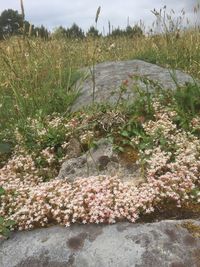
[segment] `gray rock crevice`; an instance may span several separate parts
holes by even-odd
[[[61,179],[68,178],[68,181],[73,182],[76,178],[93,176],[102,175],[113,176],[117,175],[122,181],[130,182],[136,185],[144,180],[141,177],[141,171],[139,166],[134,162],[127,164],[122,160],[120,158],[116,152],[114,151],[113,146],[106,138],[102,138],[96,143],[97,147],[91,149],[82,155],[78,157],[74,157],[66,160],[62,165],[58,175],[56,179]]]

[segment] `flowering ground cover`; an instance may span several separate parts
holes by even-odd
[[[73,223],[114,223],[120,220],[126,220],[134,222],[146,215],[162,209],[175,208],[179,210],[194,208],[194,212],[200,213],[200,117],[198,113],[199,104],[195,102],[183,105],[184,97],[188,89],[183,88],[181,92],[165,93],[155,96],[143,95],[143,101],[136,107],[119,107],[116,111],[108,107],[99,109],[98,112],[85,111],[74,114],[69,118],[56,114],[48,117],[42,122],[38,118],[27,120],[29,132],[28,136],[32,141],[31,145],[23,136],[19,128],[15,132],[17,143],[9,158],[5,160],[0,171],[0,186],[5,190],[1,197],[0,213],[6,220],[10,219],[16,222],[15,228],[20,230],[46,226],[56,223],[63,224],[67,226]],[[144,182],[135,187],[129,182],[123,182],[116,176],[112,177],[102,176],[92,176],[88,178],[80,177],[71,183],[66,179],[62,180],[54,179],[61,163],[65,160],[70,139],[75,136],[79,141],[84,152],[102,136],[109,138],[120,153],[125,153],[125,147],[129,146],[137,155],[137,162],[141,167]],[[190,96],[195,88],[190,87]]]

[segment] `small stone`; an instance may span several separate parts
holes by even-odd
[[[112,144],[105,138],[101,138],[97,143],[97,147],[91,149],[80,157],[70,159],[65,161],[61,167],[60,171],[57,178],[60,179],[68,178],[68,181],[72,182],[78,177],[86,177],[100,175],[117,176],[124,181],[133,183],[133,184],[137,185],[143,181],[143,179],[140,174],[139,166],[133,161],[125,164],[124,159],[121,159],[118,155],[113,149]]]

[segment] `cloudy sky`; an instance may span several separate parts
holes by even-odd
[[[120,26],[122,28],[127,26],[127,21],[129,20],[130,25],[133,25],[141,20],[149,27],[155,19],[154,15],[151,12],[154,8],[158,10],[165,5],[167,6],[168,10],[174,9],[177,16],[183,7],[189,18],[193,20],[195,19],[192,12],[193,8],[200,0],[127,0],[74,0],[70,1],[66,0],[24,0],[24,4],[26,16],[26,19],[35,25],[40,25],[42,24],[51,30],[61,25],[65,27],[70,27],[73,22],[76,22],[79,26],[85,30],[87,30],[89,26],[93,25],[97,8],[101,5],[101,11],[98,23],[98,28],[101,32],[104,26],[106,32],[108,28],[108,22],[109,20],[114,27]],[[0,12],[9,8],[20,11],[20,0],[0,0]]]

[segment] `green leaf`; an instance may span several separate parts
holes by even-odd
[[[130,133],[132,130],[132,128],[130,124],[128,124],[127,129]]]
[[[9,153],[11,150],[11,146],[9,144],[5,143],[0,143],[0,154],[3,153],[1,154],[5,153]]]
[[[129,137],[129,135],[130,135],[128,131],[125,130],[121,132],[121,135],[125,137]]]
[[[129,140],[122,140],[122,144],[125,145],[130,145],[131,144]]]
[[[1,187],[0,188],[0,196],[4,194],[5,194],[5,190]]]
[[[13,226],[17,223],[15,221],[11,220],[7,220],[4,224],[5,227],[7,227]]]
[[[3,225],[4,223],[4,218],[0,216],[0,225]]]
[[[10,230],[4,227],[5,228],[0,229],[0,232],[3,236],[8,237],[9,237],[10,233]]]
[[[191,193],[193,195],[196,197],[200,191],[200,188],[196,188],[192,190]]]
[[[144,149],[147,148],[147,144],[146,143],[142,143],[139,145],[140,149]]]
[[[124,148],[122,147],[117,147],[117,150],[121,152],[124,152]]]

